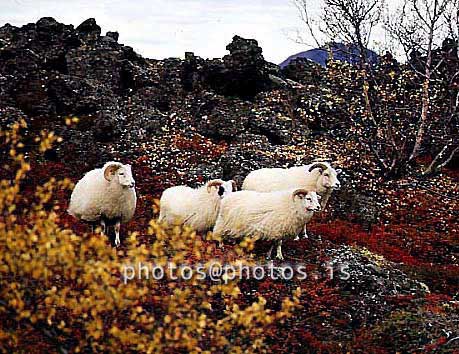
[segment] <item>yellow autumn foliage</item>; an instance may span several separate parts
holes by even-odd
[[[152,220],[143,234],[149,235],[150,243],[141,243],[136,232],[130,233],[125,242],[127,246],[120,250],[111,247],[106,237],[95,234],[76,234],[60,222],[64,212],[54,203],[56,192],[73,188],[70,179],[57,179],[52,176],[42,186],[34,186],[34,193],[25,195],[23,191],[27,174],[31,172],[19,133],[26,123],[18,122],[9,131],[1,132],[1,148],[9,147],[8,161],[4,163],[4,168],[12,178],[0,180],[0,352],[103,352],[112,353],[143,352],[148,353],[181,352],[197,353],[226,352],[239,353],[266,352],[265,340],[268,326],[290,316],[299,303],[299,290],[283,301],[281,309],[276,311],[267,308],[265,299],[260,297],[252,303],[242,301],[237,277],[234,281],[218,283],[206,279],[201,280],[194,276],[189,281],[165,279],[134,279],[128,282],[123,281],[122,267],[127,264],[152,263],[164,266],[168,263],[181,264],[189,262],[208,264],[213,258],[214,247],[203,241],[192,230],[166,229]],[[58,138],[53,133],[42,133],[36,140],[39,152],[47,151]],[[250,257],[243,258],[253,247],[253,241],[247,240],[235,248],[235,255],[244,255],[237,261],[251,263]]]

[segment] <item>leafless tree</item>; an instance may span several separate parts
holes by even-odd
[[[405,0],[401,8],[387,18],[386,27],[391,35],[398,41],[404,50],[409,63],[422,82],[422,94],[420,115],[415,134],[415,140],[408,162],[419,156],[429,126],[431,105],[431,88],[433,80],[438,80],[436,75],[439,69],[445,65],[444,61],[450,53],[445,53],[441,59],[434,62],[433,57],[434,51],[441,47],[440,41],[447,37],[457,44],[448,49],[457,53],[459,13],[458,0]],[[458,150],[457,138],[447,136],[451,133],[446,131],[445,143],[426,170],[425,173],[431,173],[447,164]],[[459,105],[459,95],[456,95],[449,108],[450,116],[445,123],[450,123],[457,120]],[[452,82],[458,77],[459,72],[457,70],[444,79]]]
[[[329,42],[340,42],[350,44],[358,49],[359,57],[359,63],[363,71],[363,93],[365,100],[365,112],[368,118],[376,124],[368,91],[370,87],[369,78],[370,74],[367,51],[372,35],[373,30],[380,22],[384,7],[384,0],[324,0],[319,23],[313,21],[309,9],[313,6],[313,1],[309,0],[293,0],[309,33],[320,48],[320,45],[318,33],[322,33]],[[354,54],[351,50],[350,56]]]
[[[295,40],[297,43],[302,44],[308,46],[315,46],[320,47],[324,44],[320,36],[324,33],[320,29],[320,21],[314,20],[311,14],[309,9],[311,5],[311,2],[307,0],[292,0],[292,2],[297,9],[301,20],[305,26],[306,32],[312,39],[312,42],[304,37],[303,32],[300,28],[297,32]]]
[[[368,130],[372,132],[364,144],[368,146],[376,158],[382,170],[391,170],[396,163],[395,159],[389,163],[382,153],[383,148],[378,140],[382,134],[380,124],[374,114],[373,105],[370,98],[371,80],[371,73],[367,51],[372,38],[373,31],[381,22],[385,4],[385,0],[324,0],[318,22],[313,20],[310,10],[313,4],[313,0],[293,0],[307,31],[320,48],[325,44],[318,42],[322,38],[329,42],[340,42],[351,44],[351,48],[358,48],[360,69],[363,77],[361,88],[365,106],[364,113]]]
[[[420,90],[419,105],[415,107],[411,104],[405,107],[399,107],[399,111],[406,111],[404,119],[412,123],[408,129],[402,128],[390,120],[390,113],[381,105],[378,89],[378,83],[374,79],[367,55],[367,49],[372,41],[372,35],[375,29],[382,24],[385,7],[385,0],[324,0],[318,20],[314,20],[310,10],[315,5],[312,0],[293,0],[306,27],[306,31],[319,47],[323,47],[325,42],[344,42],[352,45],[358,49],[360,69],[363,78],[361,87],[364,107],[363,121],[368,134],[360,141],[371,150],[385,176],[398,175],[420,155],[427,136],[431,135],[432,97],[438,107],[439,98],[451,103],[441,114],[444,120],[444,131],[442,143],[430,166],[426,168],[425,173],[434,172],[448,163],[459,149],[454,127],[459,113],[459,93],[452,99],[450,92],[442,98],[433,89],[441,79],[436,73],[444,69],[446,57],[438,59],[439,55],[434,56],[434,52],[442,48],[442,40],[447,36],[457,44],[452,46],[450,50],[456,50],[459,42],[459,0],[405,0],[399,9],[391,9],[384,22],[385,28],[391,37],[404,51],[412,70],[417,74],[417,82],[421,83]],[[459,72],[447,73],[450,84],[459,82]],[[448,83],[442,82],[443,87]]]
[[[373,30],[380,21],[384,5],[384,0],[324,0],[323,2],[318,21],[313,19],[310,9],[314,7],[318,2],[310,0],[293,0],[294,5],[297,7],[300,17],[306,28],[308,33],[312,38],[317,46],[322,47],[325,41],[332,41],[349,43],[357,46],[360,51],[361,59],[362,64],[366,63],[366,49],[369,45]],[[298,41],[306,43],[305,39],[300,36]]]

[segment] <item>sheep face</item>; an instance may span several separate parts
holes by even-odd
[[[338,175],[343,171],[340,169],[336,169],[336,170],[327,163],[322,162],[318,162],[313,164],[309,167],[308,172],[312,172],[314,169],[318,169],[320,173],[319,179],[318,180],[318,184],[328,189],[340,189],[341,185],[340,181],[338,179]]]
[[[132,169],[130,165],[122,165],[124,166],[120,168],[117,173],[118,174],[118,178],[119,184],[123,186],[124,187],[130,188],[134,188],[135,186],[135,182],[132,173]]]
[[[325,188],[340,189],[341,185],[340,181],[338,180],[338,176],[341,172],[340,168],[336,170],[332,168],[329,168],[321,172],[322,176],[322,184]]]
[[[293,197],[294,203],[297,203],[306,213],[319,211],[321,210],[321,206],[319,202],[320,196],[316,192],[312,191],[307,191],[303,189],[298,189],[293,192]]]
[[[105,178],[110,182],[114,182],[119,183],[122,187],[127,188],[134,188],[135,184],[134,179],[132,175],[132,170],[130,165],[124,165],[117,163],[115,164],[111,164],[105,167],[104,174]]]

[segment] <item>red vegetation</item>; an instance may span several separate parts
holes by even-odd
[[[424,191],[411,191],[400,189],[390,197],[397,202],[392,204],[390,224],[375,225],[367,232],[359,224],[342,220],[326,221],[327,215],[316,219],[307,227],[311,236],[320,235],[323,241],[303,240],[295,243],[294,247],[288,247],[287,256],[290,262],[305,263],[309,275],[320,271],[320,265],[327,261],[325,249],[339,245],[353,245],[366,248],[373,253],[398,264],[403,271],[428,285],[432,293],[422,300],[422,311],[444,316],[444,303],[450,301],[459,291],[459,266],[452,264],[458,253],[457,207],[453,210],[447,208],[439,196],[435,196]],[[370,347],[374,353],[388,353],[394,349],[388,339],[374,334],[378,326],[370,320],[366,323],[357,322],[352,315],[358,299],[343,294],[330,279],[310,277],[302,281],[295,280],[287,281],[269,279],[244,281],[240,283],[242,295],[239,301],[249,303],[259,296],[266,298],[268,308],[279,309],[282,299],[298,286],[302,288],[302,309],[293,317],[282,323],[273,324],[266,329],[272,351],[281,353],[302,352],[327,353],[342,352],[366,352]],[[143,232],[147,227],[149,220],[154,217],[154,198],[158,197],[166,182],[161,176],[157,176],[140,161],[136,161],[135,170],[139,193],[139,201],[135,217],[127,226],[129,230]],[[35,163],[24,187],[26,193],[33,191],[35,186],[48,180],[50,176],[71,176],[74,182],[82,171],[71,170],[62,163],[48,162],[43,164]],[[70,193],[57,191],[58,205],[61,211],[59,222],[80,234],[89,231],[88,227],[77,222],[65,212]],[[399,295],[385,298],[387,309],[414,311],[419,307],[416,296]],[[424,352],[434,351],[446,343],[447,339],[441,336],[424,346]],[[183,140],[174,142],[182,148],[199,149],[203,146],[200,141]],[[231,245],[227,245],[224,252],[215,248],[215,257],[234,257]],[[269,246],[260,242],[256,249],[257,256],[261,257]],[[161,312],[152,298],[150,303],[141,304],[145,308]],[[224,303],[217,299],[213,305],[216,311],[224,310]],[[141,233],[138,238],[143,243],[149,244],[148,236]],[[213,242],[205,242],[206,246],[214,247]],[[47,348],[37,346],[37,352]]]
[[[180,136],[176,136],[173,141],[173,143],[178,149],[186,151],[192,151],[198,153],[195,155],[203,157],[215,158],[220,156],[226,151],[227,147],[227,143],[223,141],[220,145],[215,145],[210,139],[206,139],[202,137],[198,136],[193,136],[192,138],[188,138]]]

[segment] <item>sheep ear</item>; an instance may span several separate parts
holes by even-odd
[[[107,181],[111,181],[113,179],[114,173],[121,167],[118,165],[117,165],[114,164],[106,166],[106,167],[104,171],[104,177]]]

